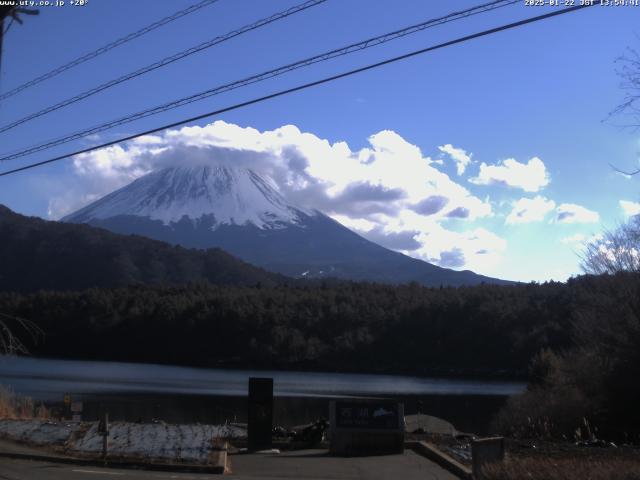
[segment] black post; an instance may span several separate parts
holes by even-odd
[[[273,378],[249,378],[248,419],[248,446],[251,451],[270,449],[272,445],[273,398]]]
[[[103,460],[106,465],[108,454],[108,447],[109,425],[109,416],[106,410],[103,413],[102,417],[99,422],[98,427],[98,431],[103,437]]]

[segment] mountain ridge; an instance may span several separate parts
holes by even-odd
[[[457,271],[437,266],[382,247],[364,238],[317,210],[312,210],[291,204],[279,193],[275,184],[252,170],[205,166],[195,167],[167,167],[151,173],[67,216],[62,221],[85,223],[122,234],[136,234],[190,248],[220,248],[245,261],[271,271],[297,278],[329,278],[397,284],[415,281],[426,286],[456,286],[489,283],[507,284],[511,282],[484,276],[468,271]]]
[[[109,287],[133,285],[182,285],[193,282],[205,282],[216,285],[253,286],[257,284],[272,286],[287,283],[289,279],[246,263],[217,248],[205,250],[192,250],[136,235],[121,235],[88,225],[57,222],[18,214],[0,204],[0,236],[3,240],[0,244],[0,291],[75,290],[97,287]]]

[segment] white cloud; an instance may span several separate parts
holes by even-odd
[[[640,215],[640,203],[624,200],[620,200],[619,203],[624,212],[625,215],[631,217],[629,216]]]
[[[371,231],[379,225],[375,222],[370,221],[363,218],[352,218],[345,215],[335,214],[331,217],[349,229],[356,230],[362,234],[365,234]]]
[[[47,212],[48,217],[54,219],[59,219],[76,210],[76,206],[79,200],[83,204],[87,204],[96,200],[101,196],[94,194],[87,194],[80,196],[82,197],[78,199],[74,191],[69,191],[51,198],[48,203]]]
[[[446,144],[446,145],[438,147],[440,151],[447,154],[456,164],[457,174],[460,176],[465,172],[466,168],[471,161],[472,154],[468,154],[464,149],[454,147],[450,144]]]
[[[519,188],[528,192],[536,192],[548,185],[550,180],[547,170],[542,160],[537,157],[533,157],[526,163],[521,163],[512,158],[503,161],[496,165],[489,165],[483,162],[481,163],[478,176],[468,180],[472,183],[480,185],[503,185],[515,188]]]
[[[181,164],[222,164],[254,169],[273,178],[284,194],[293,203],[322,210],[348,227],[377,242],[426,260],[448,266],[480,269],[498,262],[505,247],[505,241],[487,230],[468,226],[468,222],[493,215],[490,200],[477,198],[466,188],[438,169],[438,163],[393,131],[385,130],[370,136],[366,147],[353,151],[346,142],[330,142],[290,125],[264,132],[220,121],[204,126],[187,127],[137,139],[122,146],[115,146],[75,157],[73,165],[76,183],[70,191],[75,192],[76,206],[64,201],[64,213],[82,206],[90,196],[103,195],[154,169]],[[464,151],[445,144],[444,151],[464,162]],[[456,218],[456,233],[444,227]]]
[[[369,146],[353,152],[345,142],[331,143],[312,134],[300,132],[295,126],[290,125],[264,132],[218,121],[204,127],[186,127],[168,132],[162,136],[144,137],[131,142],[124,147],[116,146],[76,157],[74,161],[75,171],[81,177],[99,177],[107,180],[103,194],[125,184],[155,168],[170,165],[189,163],[221,163],[256,169],[272,177],[285,193],[298,203],[306,203],[332,214],[342,214],[366,218],[379,213],[394,214],[403,209],[420,209],[421,202],[436,196],[444,198],[446,205],[437,212],[428,213],[436,218],[465,218],[471,220],[492,215],[491,203],[474,196],[465,188],[437,169],[431,158],[423,156],[419,148],[407,142],[395,132],[385,130],[369,137]]]
[[[513,203],[513,207],[511,212],[506,219],[506,224],[513,224],[534,222],[543,220],[547,213],[555,208],[555,202],[539,195],[534,198],[522,198]]]
[[[605,241],[597,245],[599,254],[610,263],[614,270],[619,270],[621,267],[627,270],[636,271],[640,270],[640,252],[637,248],[623,245],[615,245],[610,242]]]
[[[109,147],[85,154],[77,155],[73,161],[75,172],[82,177],[90,177],[102,179],[108,189],[121,186],[150,171],[150,165],[145,165],[140,162],[140,156],[144,154],[147,150],[138,146],[134,143],[125,148],[119,145]]]
[[[465,268],[481,272],[491,270],[501,259],[507,245],[506,241],[495,234],[483,228],[476,228],[472,230],[461,232],[455,232],[446,230],[440,226],[434,226],[430,231],[422,231],[415,238],[422,246],[414,252],[416,256],[432,263],[451,268]]]
[[[579,233],[570,236],[564,237],[560,240],[561,243],[566,244],[571,244],[584,243],[587,239],[588,238],[584,235]]]
[[[158,135],[144,135],[134,139],[133,143],[140,145],[161,145],[165,142],[162,137]]]
[[[599,221],[599,214],[584,207],[576,204],[567,203],[563,203],[556,208],[557,213],[555,219],[557,223],[563,223],[567,224],[576,223],[594,223]]]
[[[634,175],[616,170],[614,173],[628,180],[634,178]]]

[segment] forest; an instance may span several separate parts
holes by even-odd
[[[23,217],[6,210],[0,212],[0,229],[5,244],[0,250],[0,323],[13,331],[33,355],[62,358],[148,362],[209,367],[313,370],[515,379],[528,380],[529,386],[525,394],[511,398],[495,423],[495,430],[518,436],[573,438],[576,429],[596,429],[609,437],[640,440],[640,387],[635,380],[640,377],[640,273],[636,251],[640,219],[604,237],[602,245],[593,245],[584,260],[587,274],[561,282],[429,288],[417,284],[393,285],[332,280],[300,281],[273,274],[239,261],[220,250],[189,250],[138,237],[124,237],[86,226],[57,224]],[[601,255],[603,247],[614,248],[618,255]]]
[[[51,357],[152,362],[213,367],[241,367],[397,373],[428,375],[517,378],[531,381],[526,394],[512,398],[495,427],[515,435],[564,435],[588,418],[603,431],[635,436],[640,432],[640,416],[634,406],[640,401],[640,349],[640,274],[619,272],[614,274],[580,276],[565,283],[523,284],[508,286],[485,285],[455,288],[427,288],[413,284],[400,286],[354,283],[239,287],[194,284],[182,287],[129,287],[72,292],[0,293],[0,311],[36,322],[43,334],[27,342],[32,354]]]
[[[542,285],[498,286],[484,285],[475,287],[430,289],[416,285],[397,286],[357,283],[329,283],[307,286],[246,287],[197,284],[181,287],[153,287],[137,286],[108,289],[90,289],[79,292],[0,293],[0,311],[35,322],[44,332],[37,342],[28,346],[35,355],[213,366],[300,368],[427,374],[457,374],[524,377],[531,358],[543,348],[564,349],[570,344],[570,327],[574,315],[588,303],[589,295],[584,280],[567,285],[552,283]]]

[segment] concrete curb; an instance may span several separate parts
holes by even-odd
[[[227,451],[220,451],[220,457],[218,462],[214,465],[182,464],[150,463],[122,460],[107,460],[106,462],[102,460],[73,457],[52,456],[29,454],[6,452],[0,452],[0,458],[5,458],[53,463],[71,464],[85,466],[127,469],[134,469],[158,471],[197,473],[224,474],[227,468]]]
[[[423,441],[405,441],[405,448],[410,449],[436,463],[458,477],[465,480],[472,480],[473,478],[471,469],[462,464],[445,453],[441,451],[431,444]]]

